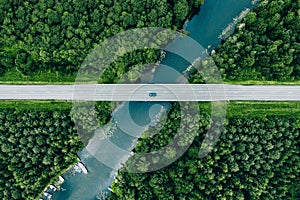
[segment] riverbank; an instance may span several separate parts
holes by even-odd
[[[70,164],[70,166],[69,166],[64,169],[62,169],[59,173],[58,172],[56,176],[50,179],[48,183],[42,191],[37,195],[36,200],[40,199],[43,195],[46,189],[52,184],[56,182],[58,181],[56,180],[62,181],[60,180],[60,176],[61,176],[72,168],[74,165],[75,164],[79,161],[75,160],[77,161],[74,160],[74,163]]]
[[[287,1],[269,0],[260,2],[256,8],[251,11],[235,30],[233,34],[225,40],[215,49],[216,53],[212,56],[219,70],[222,74],[223,80],[235,82],[253,80],[263,81],[264,80],[276,83],[280,82],[289,84],[300,81],[299,61],[297,51],[299,42],[297,40],[299,33],[299,17],[298,12],[300,8],[299,3],[292,1]]]
[[[74,187],[72,186],[69,187],[72,188],[74,191]],[[103,182],[102,185],[105,185]],[[76,183],[74,182],[74,184],[78,184]],[[123,118],[124,120],[126,119],[124,118]],[[166,75],[167,75],[167,74],[166,73]],[[140,115],[141,115],[141,114],[140,113]],[[104,180],[105,180],[105,179],[104,178]],[[71,191],[72,191],[72,190],[71,189]]]
[[[227,116],[234,117],[241,117],[245,118],[245,116],[251,116],[251,115],[255,116],[257,115],[262,116],[266,115],[287,116],[300,116],[299,111],[300,106],[298,102],[246,102],[242,101],[240,102],[228,102]],[[35,105],[36,108],[42,111],[49,111],[48,109],[52,104],[44,102],[40,101],[18,101],[18,107],[23,109],[18,112],[17,116],[24,116],[28,115],[28,111],[33,109],[27,105]],[[210,103],[202,103],[198,106],[200,106],[200,113],[210,113]],[[58,102],[56,109],[53,109],[53,116],[55,111],[60,108],[67,107],[73,105],[70,103],[64,103],[64,106],[60,107]],[[10,106],[8,107],[13,108],[15,102],[9,103],[11,101],[4,101]],[[53,138],[53,133],[48,133],[46,138]],[[41,115],[39,115],[40,122],[44,122],[41,119]],[[21,123],[25,123],[27,121],[20,121]],[[41,159],[43,157],[41,153],[40,155]],[[25,136],[27,139],[31,137]],[[54,136],[58,138],[58,135]],[[1,108],[2,112],[3,114],[3,110]],[[69,142],[74,142],[74,138],[73,141]],[[49,148],[46,149],[49,151]],[[50,130],[49,128],[46,130]],[[39,126],[40,125],[34,125]],[[51,174],[51,172],[48,173]],[[62,115],[57,115],[60,116]],[[55,175],[56,176],[59,174]],[[32,179],[27,179],[30,180]]]
[[[278,110],[274,110],[273,108],[274,113],[275,111],[279,113],[280,111],[284,111],[287,112],[287,109],[285,108],[281,110],[280,109]],[[245,107],[239,107],[239,108],[235,110],[235,112],[241,109],[245,109]],[[272,112],[272,110],[270,109],[266,109],[265,107],[265,111],[268,112]],[[248,105],[249,107],[253,107],[253,105]],[[258,111],[260,110],[256,108],[255,112],[256,111]],[[244,113],[240,113],[241,115]],[[83,180],[79,180],[77,181],[81,181]],[[75,192],[77,191],[72,190]],[[96,172],[95,174],[97,175]],[[278,106],[277,104],[276,106]],[[263,113],[262,111],[261,113]]]
[[[228,117],[216,144],[210,154],[203,158],[199,159],[199,150],[203,144],[203,139],[207,133],[207,127],[210,123],[210,115],[202,112],[199,121],[201,127],[193,141],[186,153],[171,165],[161,170],[149,173],[139,174],[121,172],[117,178],[113,188],[114,193],[110,196],[109,200],[116,200],[125,197],[132,199],[175,199],[178,197],[194,199],[208,199],[212,197],[215,199],[231,199],[234,197],[241,199],[251,198],[260,199],[271,199],[280,195],[286,199],[290,199],[289,189],[292,187],[299,174],[299,168],[297,168],[299,149],[299,112],[293,114],[294,107],[289,110],[290,116],[276,115],[285,113],[285,109],[280,113],[273,114],[269,109],[264,110],[254,109],[253,101],[246,107],[251,109],[253,116],[247,115],[248,110],[244,110],[243,106],[238,108],[239,113],[237,117],[233,116]],[[166,129],[154,137],[142,139],[140,145],[134,150],[138,153],[155,151],[174,141],[174,130],[176,115],[166,125]],[[141,162],[141,166],[145,166],[150,162]],[[274,105],[273,109],[281,105]],[[165,153],[171,153],[172,149]],[[259,116],[254,113],[259,112]]]

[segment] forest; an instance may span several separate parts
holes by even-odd
[[[78,0],[60,1],[30,0],[26,1],[16,0],[1,0],[0,5],[0,77],[9,74],[9,81],[17,81],[30,80],[37,75],[46,74],[44,81],[51,81],[50,76],[59,81],[65,81],[64,77],[68,75],[68,80],[74,80],[77,71],[88,53],[98,44],[106,38],[130,28],[155,26],[169,28],[175,30],[181,27],[184,22],[203,2],[202,0],[156,0],[152,1],[144,0],[135,1],[125,0],[94,0],[84,1]],[[82,120],[78,122],[80,130],[75,130],[70,108],[57,108],[53,110],[51,103],[37,110],[34,105],[25,106],[20,103],[13,102],[10,104],[2,102],[0,112],[0,199],[34,199],[49,182],[53,178],[76,161],[76,153],[81,149],[88,138],[82,141],[76,131],[85,130],[92,131],[96,124],[91,124],[87,127],[81,126],[82,122],[90,119],[88,110],[80,110]],[[160,52],[152,49],[133,52],[119,59],[105,74],[100,81],[104,83],[114,82],[126,71],[124,67],[141,63],[152,63],[160,59]],[[97,116],[100,120],[100,125],[105,123],[110,119],[110,102],[99,102],[97,106]]]
[[[209,155],[202,159],[198,159],[199,149],[205,132],[210,122],[210,103],[199,104],[201,112],[197,134],[190,148],[181,158],[171,165],[156,172],[136,174],[126,173],[121,170],[117,178],[118,182],[114,184],[111,199],[220,199],[224,198],[229,199],[248,199],[249,195],[253,199],[292,199],[299,191],[300,156],[299,141],[300,122],[299,115],[299,103],[292,103],[288,104],[268,102],[229,103],[227,114],[228,118],[217,145]],[[82,149],[83,142],[78,133],[71,116],[71,104],[59,102],[44,102],[1,102],[0,107],[0,168],[0,199],[34,199],[51,180],[76,161],[76,153]],[[158,134],[149,137],[150,130],[144,133],[134,152],[148,152],[160,149],[171,141],[179,126],[181,116],[179,104],[175,103],[168,114],[166,123],[158,125],[163,127]],[[108,122],[107,113],[100,113],[97,109],[96,116],[102,119],[100,126]],[[184,146],[187,140],[192,139],[183,135],[178,141],[179,146]],[[149,167],[148,163],[144,163],[139,167],[144,171]],[[164,158],[172,157],[172,151],[168,151]],[[83,115],[81,120],[88,120],[89,116]],[[92,126],[81,128],[89,131]],[[89,112],[85,110],[81,112]]]
[[[249,199],[255,200],[264,199],[292,199],[296,200],[299,196],[299,186],[300,160],[299,139],[300,121],[299,116],[279,116],[268,114],[258,117],[233,117],[229,117],[217,144],[211,153],[201,159],[198,157],[201,144],[206,130],[209,123],[209,116],[204,113],[200,117],[200,128],[197,132],[197,135],[187,152],[173,164],[158,171],[145,173],[128,173],[121,170],[116,180],[113,185],[113,193],[109,198],[110,200],[119,199],[129,200],[146,199],[195,199],[199,200],[236,199],[240,200]],[[180,114],[175,106],[169,113],[169,117],[163,128],[157,135],[141,139],[139,145],[135,148],[135,152],[149,152],[159,149],[170,142],[178,125]],[[144,162],[143,166],[151,166]]]
[[[18,199],[36,199],[38,194],[48,185],[51,180],[61,174],[67,168],[71,165],[77,162],[77,153],[83,148],[95,125],[87,126],[81,126],[82,122],[90,119],[91,115],[90,111],[82,109],[77,111],[81,115],[77,122],[77,126],[75,126],[71,103],[62,101],[1,101],[0,104],[0,198],[4,200]],[[110,102],[101,102],[101,104],[96,104],[96,111],[95,116],[100,120],[96,127],[106,124],[110,119]],[[82,131],[87,135],[83,137]]]
[[[85,57],[95,46],[105,39],[115,34],[131,28],[140,27],[159,27],[170,28],[175,30],[181,27],[184,22],[194,11],[198,9],[203,0],[155,0],[151,1],[145,0],[134,1],[128,0],[91,0],[87,1],[77,0],[59,1],[49,0],[30,0],[26,1],[16,0],[1,0],[0,7],[0,76],[10,71],[15,71],[22,74],[22,76],[32,76],[37,73],[44,73],[51,72],[58,76],[68,75],[70,74],[74,76]],[[150,56],[134,56],[125,60],[125,65],[141,61],[138,59],[146,59]],[[154,58],[150,57],[148,63],[160,58],[157,54]]]
[[[70,1],[2,0],[0,4],[0,76],[10,71],[21,73],[22,77],[32,76],[37,73],[43,73],[50,72],[58,76],[69,75],[74,76],[85,57],[93,47],[104,39],[124,30],[135,27],[154,26],[167,27],[176,30],[183,22],[192,9],[199,8],[201,1],[196,0],[156,1],[130,1],[121,0],[117,1],[107,0],[103,1],[95,0],[86,1],[76,0]],[[0,154],[1,158],[0,175],[0,199],[33,199],[48,183],[50,179],[58,174],[76,160],[76,153],[83,147],[70,116],[70,110],[59,110],[52,112],[47,108],[40,111],[32,111],[31,108],[22,110],[12,108],[8,109],[1,108],[0,115],[0,143],[1,149]],[[155,53],[151,58],[150,52],[134,52],[124,61],[126,66],[139,62],[145,58],[149,58],[148,62],[158,59],[159,54]],[[102,101],[101,106],[101,122],[105,123],[110,115],[110,110]],[[108,78],[103,78],[103,82],[113,82],[114,71],[110,70]],[[88,120],[90,116],[83,115],[81,120]],[[84,131],[92,127],[81,127]],[[80,113],[89,114],[85,109]],[[121,66],[118,71],[122,71]]]
[[[299,178],[300,170],[299,133],[300,127],[299,112],[288,115],[276,115],[270,111],[253,117],[244,112],[238,116],[231,112],[217,145],[211,154],[202,159],[198,159],[199,147],[210,121],[209,114],[203,112],[199,118],[200,127],[191,146],[185,154],[173,164],[156,172],[140,174],[125,173],[121,170],[113,186],[113,193],[110,199],[240,199],[299,199],[300,182]],[[24,77],[31,77],[40,73],[51,73],[58,77],[66,75],[74,76],[85,57],[94,47],[106,38],[125,30],[136,27],[158,26],[178,30],[192,12],[198,9],[204,0],[92,0],[86,1],[78,0],[58,1],[50,0],[0,0],[0,77],[8,73],[19,73]],[[14,104],[0,107],[0,199],[34,199],[49,182],[50,180],[76,161],[76,153],[84,146],[74,126],[74,122],[70,115],[71,109],[63,106],[54,108],[51,104],[41,109]],[[291,81],[300,79],[299,37],[300,23],[299,0],[272,0],[261,2],[237,27],[234,33],[217,48],[213,57],[225,80],[268,80]],[[152,49],[133,52],[121,58],[106,71],[100,82],[105,83],[115,83],[131,66],[141,63],[152,63],[160,59],[160,52]],[[170,142],[179,125],[180,111],[178,104],[174,103],[167,120],[160,133],[154,136],[142,138],[134,152],[148,152],[159,149]],[[109,102],[97,103],[97,115],[101,124],[91,124],[87,127],[79,127],[83,130],[90,130],[109,121],[111,109]],[[89,111],[82,109],[81,121],[91,120]],[[192,84],[203,80],[194,74],[191,80]],[[147,169],[148,165],[143,165],[142,169]],[[166,157],[172,157],[172,151]]]
[[[38,1],[2,0],[0,4],[0,78],[9,73],[10,78],[6,76],[10,81],[19,80],[31,80],[38,74],[47,74],[47,76],[59,81],[72,81],[80,65],[90,51],[103,40],[115,34],[131,28],[152,26],[170,28],[174,30],[179,29],[187,18],[198,10],[204,0],[175,0],[151,1],[143,0],[134,2],[127,0],[99,0],[81,1],[77,0],[63,1]],[[223,75],[223,79],[228,81],[257,80],[295,81],[300,79],[300,44],[299,40],[300,20],[299,14],[300,4],[298,0],[269,0],[260,2],[256,8],[246,16],[236,28],[234,33],[230,36],[216,49],[216,53],[212,55],[219,69]],[[151,49],[144,51],[133,52],[122,58],[109,69],[99,82],[104,83],[115,82],[120,75],[127,71],[129,66],[142,63],[154,63],[161,59],[160,52]]]
[[[10,76],[15,73],[19,73],[24,79],[42,73],[52,74],[63,77],[69,75],[74,79],[74,75],[87,54],[98,44],[103,40],[119,32],[132,28],[153,26],[178,29],[189,16],[192,11],[196,11],[204,0],[177,0],[149,1],[143,0],[134,2],[127,0],[114,1],[110,0],[71,1],[38,1],[2,0],[0,4],[0,77],[10,72]],[[231,81],[244,80],[267,80],[290,81],[299,80],[300,72],[300,44],[299,40],[300,20],[299,14],[300,4],[298,0],[270,0],[261,1],[257,7],[245,17],[243,21],[237,26],[235,32],[224,41],[217,49],[213,57],[225,80]],[[150,49],[146,51],[133,52],[110,69],[102,78],[101,82],[115,82],[114,76],[124,72],[124,66],[131,66],[138,63],[153,63],[160,59],[160,53]]]
[[[237,25],[234,33],[230,36],[216,49],[216,53],[213,56],[217,66],[223,75],[223,79],[231,81],[244,80],[257,80],[290,81],[300,80],[300,4],[299,0],[265,0],[260,2],[258,6],[243,19],[241,23]]]
[[[188,150],[181,158],[171,165],[158,171],[147,173],[127,173],[125,164],[125,170],[120,170],[113,187],[113,194],[108,198],[112,200],[119,199],[195,199],[199,200],[236,199],[243,200],[276,199],[290,199],[295,200],[300,198],[300,152],[299,145],[300,122],[299,113],[295,108],[290,110],[290,114],[286,116],[284,111],[278,111],[278,107],[287,107],[284,105],[274,104],[274,109],[264,110],[253,102],[244,106],[235,108],[227,114],[227,121],[217,144],[211,153],[201,160],[198,156],[201,144],[210,119],[204,112],[200,117],[200,127],[197,132],[197,136]],[[234,33],[221,44],[212,56],[226,81],[245,80],[266,80],[293,81],[300,78],[299,37],[300,23],[299,10],[300,2],[296,0],[271,0],[261,2],[237,27]],[[180,115],[178,105],[173,104],[166,123],[158,134],[150,137],[142,138],[134,151],[138,153],[158,150],[171,141],[179,125]],[[151,169],[151,162],[141,157],[140,170]],[[191,83],[203,83],[201,75],[194,73],[190,78]],[[167,151],[164,156],[168,157],[175,155]],[[258,113],[250,113],[251,109],[256,109]]]
[[[82,144],[69,114],[71,109],[65,109],[57,108],[47,109],[1,108],[0,113],[0,199],[6,200],[15,199],[35,199],[49,182],[49,180],[58,175],[69,166],[77,161],[76,153],[83,148]]]

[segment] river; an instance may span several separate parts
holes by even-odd
[[[155,116],[161,112],[166,113],[170,106],[169,102],[127,102],[119,109],[112,114],[113,122],[116,126],[115,131],[109,139],[109,143],[103,143],[91,144],[82,151],[77,154],[90,172],[88,174],[76,173],[68,173],[62,174],[66,181],[60,186],[64,189],[53,193],[52,199],[56,200],[95,200],[98,193],[102,190],[106,190],[112,183],[116,174],[116,170],[106,166],[108,162],[110,166],[120,167],[119,162],[125,162],[141,134],[149,125],[155,124]],[[220,43],[222,31],[232,23],[234,18],[238,16],[244,9],[253,7],[251,0],[205,0],[205,4],[201,8],[200,12],[184,25],[184,29],[190,33],[189,36],[195,40],[205,48],[215,48]],[[177,82],[178,78],[181,74],[190,64],[183,59],[171,53],[167,53],[161,65],[157,67],[152,82],[159,83],[173,83]],[[177,38],[168,46],[171,48],[183,48],[191,53],[194,53],[193,49],[184,47],[182,40]],[[96,159],[89,153],[88,149],[97,145],[101,145],[102,152],[98,152],[97,156],[101,156],[101,162]],[[117,156],[112,158],[109,154],[104,151],[110,151],[115,150]],[[114,148],[109,147],[110,144],[115,144]]]

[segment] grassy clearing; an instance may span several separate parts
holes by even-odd
[[[0,84],[5,85],[70,85],[75,83],[73,82],[46,82],[30,81],[0,81]]]
[[[54,84],[58,85],[73,84],[75,83],[76,76],[74,75],[62,75],[58,73],[46,72],[41,72],[37,74],[30,76],[25,76],[21,73],[16,70],[11,70],[6,72],[4,76],[0,76],[0,84],[19,85],[29,85],[27,84],[36,85],[45,85]],[[96,82],[94,81],[90,81],[88,77],[85,80],[81,79],[84,83],[85,84],[93,84]]]
[[[226,84],[230,84],[243,85],[300,85],[300,80],[298,80],[291,82],[287,82],[271,81],[259,81],[255,80],[239,81],[231,81],[226,80],[222,81]]]
[[[227,117],[263,117],[267,115],[286,116],[300,117],[300,102],[275,102],[267,101],[269,102],[255,101],[233,101],[227,103],[227,109],[226,111]],[[72,101],[64,101],[42,100],[0,100],[0,109],[7,108],[16,108],[22,110],[70,110],[72,107]],[[211,111],[211,103],[207,102],[200,102],[199,105],[200,112],[207,113]]]
[[[76,78],[76,74],[74,75],[63,75],[58,73],[41,71],[38,73],[30,76],[26,76],[22,74],[22,73],[15,69],[11,69],[6,72],[3,76],[0,76],[0,84],[74,84]],[[300,85],[300,80],[298,80],[290,82],[268,81],[247,80],[245,81],[233,81],[223,80],[224,84],[255,85]]]
[[[31,100],[0,100],[0,109],[9,108],[15,108],[21,110],[69,110],[72,108],[72,104],[70,101],[66,101],[40,100],[33,101]]]
[[[231,102],[227,102],[227,106],[226,113],[227,118],[236,117],[264,117],[268,115],[277,116],[286,116],[299,117],[300,119],[300,102],[285,102],[263,101],[229,101]],[[211,103],[205,102],[200,102],[199,105],[200,112],[204,113],[208,113],[211,112]]]
[[[61,84],[66,83],[72,83],[76,80],[74,75],[63,75],[58,73],[48,72],[42,72],[42,71],[36,74],[29,76],[25,76],[21,73],[15,69],[12,69],[8,71],[2,76],[0,76],[0,84],[49,84],[53,84],[57,83]]]
[[[300,119],[300,102],[272,102],[250,101],[234,101],[229,103],[228,102],[227,113],[227,117],[263,117],[267,115],[278,116],[288,116],[299,117]]]

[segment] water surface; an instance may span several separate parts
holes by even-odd
[[[154,116],[160,112],[161,106],[169,108],[170,104],[166,102],[158,102],[154,103],[148,102],[126,102],[123,107],[113,114],[114,121],[117,122],[117,128],[110,138],[104,141],[96,141],[77,154],[89,170],[88,175],[68,173],[64,174],[65,182],[62,186],[64,191],[55,192],[53,196],[53,200],[94,200],[100,190],[106,190],[112,184],[116,171],[120,162],[125,162],[134,146],[137,139],[141,134],[151,123]],[[185,29],[190,33],[190,36],[205,48],[209,47],[214,48],[221,42],[219,36],[228,24],[232,23],[234,17],[238,16],[244,9],[252,7],[251,0],[205,0],[205,4],[201,8],[200,13],[185,25]],[[175,55],[176,54],[167,53],[166,57],[156,71],[152,82],[159,83],[176,83],[181,74],[190,64],[186,60]],[[200,53],[190,48],[182,39],[176,38],[169,46],[168,48],[184,50],[191,54]],[[94,155],[91,155],[91,149],[94,149]]]

